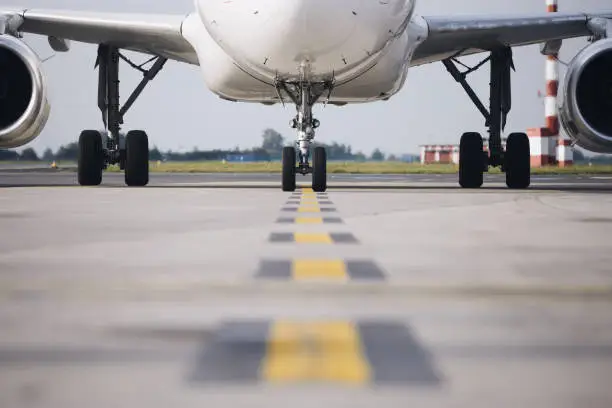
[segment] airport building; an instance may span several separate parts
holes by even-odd
[[[421,164],[459,164],[459,145],[435,145],[432,144],[428,145],[420,145],[420,160]],[[483,151],[488,151],[488,139],[483,139]],[[506,138],[502,138],[502,145],[505,150]]]

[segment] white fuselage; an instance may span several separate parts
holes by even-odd
[[[209,89],[225,99],[269,103],[278,102],[275,80],[293,81],[304,79],[312,82],[334,80],[336,84],[330,98],[330,103],[363,102],[389,98],[400,90],[405,80],[412,54],[417,46],[426,37],[426,26],[414,17],[415,0],[195,0],[196,10],[183,24],[183,35],[195,48],[206,83]]]

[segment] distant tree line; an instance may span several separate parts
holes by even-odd
[[[293,140],[286,140],[279,132],[268,128],[263,131],[261,145],[248,149],[224,149],[202,150],[195,148],[191,151],[185,152],[177,152],[170,150],[163,152],[156,147],[150,148],[150,160],[157,161],[214,161],[227,160],[262,161],[277,161],[281,159],[283,147],[289,144]],[[12,150],[0,150],[0,161],[76,161],[78,157],[78,142],[73,142],[60,146],[54,153],[49,147],[40,155],[32,148],[27,148],[20,152]],[[405,160],[409,161],[418,160],[418,155],[406,155],[406,157],[399,158],[394,155],[387,155],[377,148],[371,154],[367,155],[362,152],[354,152],[350,145],[335,143],[327,144],[315,142],[316,146],[326,146],[328,160],[363,161]]]
[[[154,161],[219,161],[223,160],[236,161],[278,161],[281,157],[283,147],[289,144],[293,140],[287,140],[276,130],[268,128],[263,131],[261,145],[248,149],[224,149],[202,150],[195,148],[191,151],[185,152],[175,152],[171,150],[163,152],[156,147],[150,148],[150,159]],[[314,145],[326,147],[328,160],[353,161],[408,161],[412,162],[420,160],[418,155],[409,154],[398,157],[392,154],[387,155],[377,148],[371,154],[367,155],[362,152],[354,152],[351,146],[334,142],[330,144],[315,142]],[[74,142],[61,146],[54,152],[49,148],[45,149],[43,153],[39,155],[33,148],[25,148],[21,152],[0,149],[0,161],[76,161],[78,157],[78,142]],[[612,164],[612,155],[604,155],[586,156],[577,148],[574,152],[574,162],[580,164],[590,163],[595,164]]]

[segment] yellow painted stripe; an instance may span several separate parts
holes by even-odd
[[[290,322],[275,322],[272,327],[267,347],[267,352],[262,363],[261,374],[266,381],[273,382],[317,381],[330,382],[339,382],[351,384],[362,384],[370,380],[371,374],[371,368],[363,353],[361,342],[358,331],[352,322],[310,322],[306,323]]]
[[[341,260],[295,260],[293,263],[292,275],[295,280],[317,279],[326,278],[337,280],[348,280],[349,276],[347,272],[345,262]]]
[[[294,233],[295,242],[300,243],[329,243],[329,244],[333,243],[332,239],[330,235],[326,233]]]
[[[323,222],[323,218],[319,217],[298,217],[294,220],[296,224],[322,224]]]
[[[300,206],[302,207],[298,207],[298,212],[301,213],[319,213],[321,212],[320,207],[316,206]]]
[[[301,203],[304,204],[317,204],[318,202],[317,198],[305,197],[301,199]]]
[[[314,193],[314,190],[311,188],[304,187],[300,190],[304,193]]]

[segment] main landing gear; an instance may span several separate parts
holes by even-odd
[[[102,113],[105,131],[91,130],[86,130],[81,133],[79,140],[78,171],[78,181],[80,185],[91,186],[100,184],[102,180],[102,172],[110,165],[118,164],[125,174],[125,183],[129,186],[144,186],[148,184],[149,178],[149,153],[148,136],[144,131],[138,130],[129,131],[124,137],[120,132],[124,116],[150,81],[158,74],[166,63],[167,59],[159,57],[155,57],[140,65],[136,65],[121,54],[117,48],[106,45],[99,45],[96,65],[99,69],[98,100],[98,106]],[[128,99],[123,107],[120,107],[119,94],[119,64],[121,58],[130,65],[143,73],[144,78]],[[147,64],[154,61],[150,69],[142,68]]]
[[[528,137],[525,133],[511,133],[507,139],[505,152],[502,146],[501,133],[506,124],[506,119],[511,107],[511,86],[510,74],[514,67],[511,48],[505,47],[491,50],[490,56],[477,65],[461,73],[455,63],[462,64],[454,58],[447,59],[442,62],[456,81],[460,83],[470,98],[485,118],[489,136],[489,145],[488,154],[484,151],[483,140],[480,134],[476,132],[467,132],[461,136],[459,158],[459,185],[464,188],[480,188],[483,183],[483,173],[488,171],[489,167],[500,167],[506,176],[506,183],[509,188],[518,189],[526,189],[530,184],[530,149]],[[490,109],[486,109],[466,80],[467,75],[477,70],[490,60],[491,73],[490,86]]]
[[[312,174],[312,189],[316,192],[324,192],[327,188],[327,160],[325,147],[317,146],[312,149],[312,166],[309,161],[311,144],[315,136],[315,129],[319,127],[320,122],[312,116],[312,107],[326,91],[328,100],[333,88],[333,81],[328,81],[312,83],[305,80],[295,82],[277,81],[276,87],[282,102],[281,92],[285,92],[296,106],[297,115],[291,122],[291,127],[297,130],[297,136],[296,147],[290,146],[283,147],[282,158],[282,191],[294,191],[296,187],[296,174],[299,173],[303,175]]]

